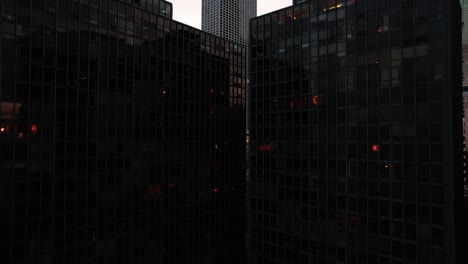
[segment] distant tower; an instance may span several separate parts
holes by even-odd
[[[465,25],[465,24],[468,20],[468,0],[460,0],[462,9],[462,25],[463,23],[462,30],[462,35],[463,39],[462,40],[463,44],[468,44],[468,25]]]
[[[257,11],[257,0],[202,0],[202,30],[211,33],[215,35],[246,46],[248,45],[249,31],[249,23],[250,19],[256,17]]]
[[[248,47],[249,43],[249,27],[250,19],[257,17],[257,0],[202,0],[202,30],[241,45]],[[249,78],[249,49],[247,49],[246,57],[247,65],[247,70],[246,74],[247,78],[246,111],[250,112],[249,102],[248,98],[250,93],[248,80]],[[246,133],[248,138],[249,132],[249,116],[247,113],[246,124]]]
[[[464,59],[463,68],[463,86],[468,86],[468,33],[468,0],[461,0],[462,14],[462,34],[463,56],[463,61]]]
[[[250,146],[249,142],[250,134],[250,88],[249,79],[250,65],[249,67],[250,55],[249,41],[250,35],[250,19],[257,17],[257,0],[202,0],[202,30],[246,47],[246,54],[244,58],[246,61],[246,74],[247,78],[246,82],[246,94],[242,94],[242,98],[245,98],[246,116],[246,120],[245,124],[246,128],[246,163],[249,164],[250,160]],[[248,168],[246,171],[246,180],[249,181],[250,172]],[[248,193],[248,186],[246,192]]]
[[[465,196],[468,197],[468,180],[467,182],[468,174],[468,120],[468,0],[460,0],[462,11],[462,46],[463,62],[462,66],[463,74],[463,97],[464,113],[463,124],[464,146],[464,159],[465,161],[464,166],[465,188]]]

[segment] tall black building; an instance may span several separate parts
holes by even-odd
[[[462,250],[461,229],[463,198],[461,112],[461,59],[460,6],[458,0],[311,0],[251,20],[251,144],[250,213],[250,263],[435,263],[465,263],[460,257]]]
[[[245,48],[169,19],[172,6],[164,1],[72,0],[2,0],[0,6],[1,21],[0,28],[0,206],[0,263],[243,263],[244,234],[245,92]]]

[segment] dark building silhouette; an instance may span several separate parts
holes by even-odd
[[[461,235],[463,221],[462,130],[462,103],[460,7],[458,0],[378,0],[311,0],[251,20],[251,155],[249,191],[250,204],[249,243],[249,262],[253,264],[295,263],[442,263],[466,263],[461,257],[465,239]]]
[[[171,5],[165,2],[165,13],[153,8],[151,1],[83,0],[38,1],[2,0],[0,6],[1,21],[0,28],[0,209],[0,263],[243,263],[245,236],[245,187],[245,48],[174,21],[168,15]]]
[[[116,0],[125,3],[132,4],[136,7],[138,7],[152,13],[160,15],[172,19],[173,11],[172,3],[168,2],[164,0]],[[104,2],[104,7],[106,6],[105,5],[109,0],[105,1]],[[97,3],[100,1],[94,1]]]

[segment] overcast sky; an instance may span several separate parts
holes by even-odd
[[[174,14],[173,16],[175,20],[182,22],[189,25],[197,28],[201,28],[201,0],[167,0],[173,3]],[[292,0],[257,0],[257,11],[258,15],[261,15],[267,13],[292,5]]]

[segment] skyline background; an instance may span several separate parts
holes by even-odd
[[[174,20],[184,23],[196,28],[201,29],[201,0],[167,0],[173,4],[173,16]],[[257,16],[265,14],[292,5],[292,0],[257,0]]]

